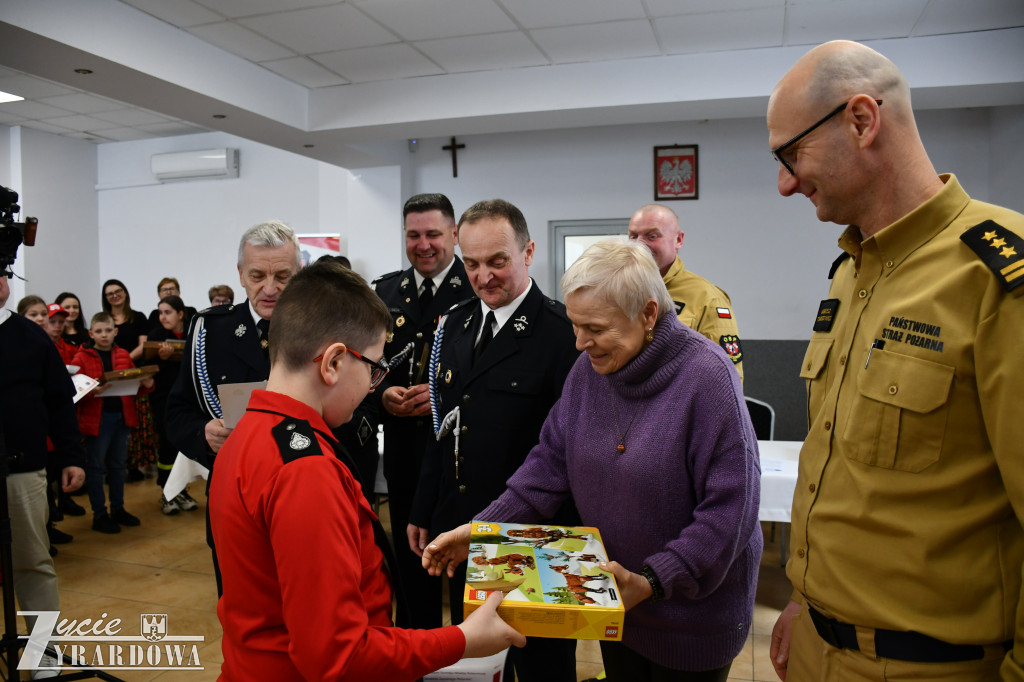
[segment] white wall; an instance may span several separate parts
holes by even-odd
[[[20,194],[21,220],[34,215],[39,221],[35,247],[21,246],[14,271],[27,279],[24,283],[17,280],[11,282],[12,294],[7,307],[13,309],[23,294],[37,294],[50,303],[60,292],[67,290],[77,293],[87,311],[97,311],[99,303],[97,256],[98,252],[96,176],[96,146],[87,142],[19,127],[4,130],[11,143],[0,149],[7,163],[2,165],[10,170],[9,186]]]
[[[990,147],[999,152],[992,155],[990,170],[990,192],[989,201],[1024,213],[1024,183],[1021,178],[1024,174],[1024,106],[1008,106],[991,109],[991,128]]]
[[[636,208],[653,200],[653,146],[671,144],[699,145],[699,200],[665,202],[677,212],[686,235],[682,255],[687,267],[715,282],[730,294],[744,337],[762,339],[799,339],[807,336],[819,301],[826,296],[828,268],[839,252],[836,243],[842,228],[818,222],[809,203],[801,197],[783,198],[776,191],[777,166],[769,155],[765,122],[760,118],[581,129],[462,137],[458,160],[459,178],[453,178],[450,153],[441,149],[449,138],[421,139],[419,152],[412,156],[417,168],[414,192],[443,192],[451,198],[458,213],[477,200],[500,196],[522,209],[538,249],[530,272],[548,295],[558,295],[550,274],[548,221],[568,219],[628,218]],[[1009,146],[1018,157],[1024,138],[1019,126],[1000,125],[1000,146],[990,151],[990,118],[988,109],[923,111],[918,114],[919,127],[938,170],[954,170],[962,184],[978,199],[989,198],[991,160]],[[1014,178],[1017,202],[1024,172],[1019,164],[1004,171]]]
[[[220,133],[207,134],[100,145],[99,153],[100,270],[104,278],[115,277],[124,281],[131,292],[134,307],[148,313],[157,303],[156,285],[162,276],[175,276],[181,283],[184,301],[200,309],[208,305],[207,290],[212,285],[226,283],[235,289],[237,302],[245,295],[239,285],[236,262],[239,237],[249,226],[268,219],[282,219],[300,233],[341,232],[343,245],[350,243],[349,186],[353,181],[348,171],[247,140]],[[216,147],[240,148],[240,178],[160,184],[153,182],[149,166],[152,153]],[[377,267],[398,267],[398,253],[392,253],[390,259],[368,260],[364,275],[372,276]]]

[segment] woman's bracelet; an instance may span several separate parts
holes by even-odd
[[[652,594],[650,598],[651,603],[655,603],[664,599],[664,590],[657,576],[651,567],[644,565],[639,573],[646,578],[652,589]]]

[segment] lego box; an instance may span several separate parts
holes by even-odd
[[[608,559],[597,528],[473,521],[472,525],[463,614],[468,615],[485,601],[490,592],[501,590],[505,597],[497,613],[515,629],[527,636],[621,641],[624,613],[619,590],[612,575],[598,567],[598,563]]]

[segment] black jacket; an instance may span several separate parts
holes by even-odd
[[[432,534],[445,531],[468,521],[506,490],[506,480],[517,470],[536,443],[549,410],[560,397],[566,376],[578,358],[573,331],[562,304],[546,297],[535,283],[510,320],[504,324],[477,361],[473,363],[473,353],[481,312],[479,298],[457,305],[447,316],[437,366],[435,370],[439,417],[443,419],[456,406],[460,407],[459,470],[456,478],[454,433],[431,445],[425,455],[411,518],[413,524],[430,529]],[[575,514],[569,516],[557,519],[563,523],[573,523]]]

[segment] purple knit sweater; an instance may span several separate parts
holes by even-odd
[[[636,573],[646,564],[654,570],[665,590],[665,601],[639,604],[626,614],[623,643],[647,658],[669,668],[695,671],[724,667],[741,651],[750,628],[763,540],[758,519],[760,476],[757,446],[736,373],[724,351],[668,314],[659,319],[652,343],[620,370],[605,377],[594,372],[584,352],[568,376],[561,397],[548,415],[536,447],[508,482],[508,490],[475,518],[484,520],[528,523],[551,516],[570,493],[585,524],[600,529],[609,556]],[[624,429],[625,453],[616,452]]]

